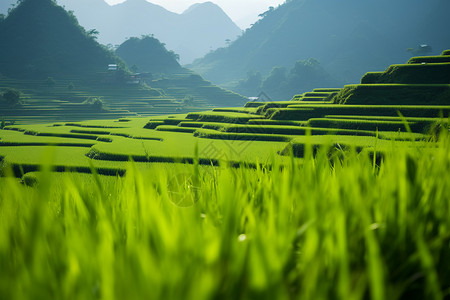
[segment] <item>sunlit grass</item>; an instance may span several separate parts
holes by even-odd
[[[228,168],[224,167],[203,169],[195,162],[181,177],[188,176],[174,192],[173,185],[181,175],[174,168],[149,174],[130,165],[124,178],[106,180],[95,174],[85,179],[72,176],[60,176],[57,181],[46,169],[37,175],[38,183],[33,189],[20,183],[13,177],[0,178],[0,299],[327,299],[442,299],[450,296],[450,184],[450,140],[444,132],[437,142],[416,149],[402,148],[386,154],[378,166],[373,166],[371,158],[362,153],[321,151],[312,159],[310,149],[305,149],[305,160],[292,159],[291,165],[272,165],[271,169]]]

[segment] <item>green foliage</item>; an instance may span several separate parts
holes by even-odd
[[[223,168],[212,169],[196,165],[181,170],[184,180],[180,183],[180,169],[164,170],[156,168],[143,172],[137,171],[136,164],[128,166],[125,178],[104,177],[95,173],[91,175],[55,174],[47,170],[26,176],[24,182],[35,187],[27,187],[8,177],[0,179],[0,260],[2,264],[0,275],[0,298],[5,299],[57,298],[92,299],[330,299],[443,299],[449,290],[450,238],[450,192],[447,186],[450,179],[450,145],[448,137],[443,136],[439,143],[393,152],[374,165],[368,155],[350,151],[319,149],[314,159],[310,148],[304,161],[281,166],[231,169]],[[189,207],[177,206],[184,199],[193,201],[182,202]]]
[[[95,29],[92,29],[86,32],[87,36],[95,40],[97,40],[99,33],[99,31]]]
[[[235,90],[239,93],[249,96],[253,96],[257,95],[260,91],[259,91],[262,81],[262,76],[260,72],[256,72],[252,70],[247,72],[247,78],[239,81],[239,82]]]
[[[1,95],[1,96],[8,106],[16,106],[21,104],[20,100],[21,98],[21,94],[22,94],[19,90],[12,88],[6,88]]]
[[[104,103],[102,98],[100,97],[90,97],[81,103],[90,109],[92,109],[98,111],[102,111]]]
[[[350,85],[346,86],[335,96],[334,101],[339,104],[370,105],[450,105],[450,98],[447,96],[450,89],[450,84],[385,84],[361,84],[359,85]]]
[[[436,56],[427,56],[413,57],[406,63],[411,64],[416,64],[421,63],[419,64],[426,63],[450,63],[450,57],[443,54],[444,55]]]
[[[264,80],[261,84],[262,84],[261,89],[265,91],[271,95],[276,95],[278,99],[283,99],[283,97],[281,97],[277,96],[281,93],[286,93],[291,92],[286,90],[286,83],[288,79],[288,74],[286,68],[280,67],[274,67],[270,73]],[[301,88],[300,86],[299,89]]]
[[[448,62],[440,63],[428,63],[425,61],[419,64],[413,63],[398,65],[392,65],[384,72],[367,74],[362,78],[361,83],[366,84],[380,84],[385,83],[408,84],[450,84],[450,59]],[[434,57],[431,57],[427,60],[431,61]]]
[[[260,72],[248,72],[246,80],[241,80],[235,89],[238,92],[250,96],[254,96],[263,91],[276,100],[287,100],[292,98],[296,93],[303,92],[319,87],[336,85],[337,81],[330,76],[323,68],[318,60],[312,58],[305,60],[297,61],[291,70],[288,71],[286,68],[277,66],[273,68],[269,75],[263,78]]]
[[[119,56],[126,62],[128,66],[136,66],[141,72],[162,73],[171,73],[175,71],[179,71],[181,67],[178,62],[179,56],[172,51],[168,51],[165,47],[165,45],[155,38],[151,36],[143,36],[139,38],[134,37],[127,40],[117,48],[116,53]]]
[[[52,0],[24,0],[15,8],[1,24],[0,29],[0,39],[2,43],[0,50],[0,68],[3,74],[11,77],[26,78],[38,78],[43,79],[51,76],[56,78],[65,77],[73,77],[74,75],[91,76],[106,69],[109,63],[120,63],[120,59],[100,45],[93,38],[95,31],[86,32],[78,23],[77,19],[58,5]]]
[[[189,106],[189,107],[194,105],[194,97],[191,95],[186,95],[181,102],[182,105],[185,106]]]

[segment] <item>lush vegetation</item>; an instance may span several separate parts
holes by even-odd
[[[450,179],[450,140],[444,131],[439,140],[420,148],[400,149],[387,155],[376,166],[367,155],[338,150],[330,157],[325,148],[313,158],[310,151],[302,161],[293,160],[282,167],[274,162],[273,168],[240,169],[200,167],[198,159],[190,166],[179,169],[152,168],[144,172],[129,164],[125,178],[113,178],[94,175],[93,180],[77,174],[58,175],[45,168],[39,173],[30,174],[24,179],[32,188],[20,184],[12,177],[0,178],[0,265],[0,297],[7,299],[39,298],[46,299],[143,299],[293,299],[299,297],[309,299],[444,299],[450,295],[449,276],[450,252],[449,243],[450,212],[448,183]]]
[[[109,64],[115,63],[124,66],[122,62],[113,54],[95,41],[95,31],[86,31],[78,23],[75,17],[51,0],[22,1],[10,12],[5,20],[0,23],[0,39],[2,43],[0,50],[0,68],[2,75],[23,78],[45,78],[49,76],[62,77],[87,76],[91,77],[97,73],[104,71]]]
[[[175,71],[180,71],[181,67],[178,62],[179,56],[172,51],[168,51],[165,47],[165,45],[155,38],[151,36],[143,36],[141,39],[137,38],[130,38],[118,47],[116,54],[124,60],[131,69],[136,72],[167,73],[172,73]]]
[[[292,95],[301,91],[307,91],[315,88],[337,86],[341,85],[338,80],[334,78],[324,70],[319,61],[312,59],[297,61],[292,69],[288,70],[283,67],[274,67],[270,73],[264,79],[260,72],[248,72],[246,80],[240,80],[238,84],[232,89],[239,93],[250,97],[258,95],[262,91],[275,100],[286,100],[291,99]]]
[[[350,85],[342,89],[322,88],[293,97],[292,101],[272,102],[249,102],[243,107],[216,108],[212,110],[173,115],[157,116],[149,118],[122,118],[114,120],[103,120],[76,122],[56,122],[41,125],[3,124],[4,129],[0,134],[0,154],[5,165],[10,165],[18,177],[39,168],[41,157],[47,144],[56,145],[57,158],[53,164],[57,170],[75,170],[79,172],[89,173],[91,164],[101,174],[124,174],[127,160],[133,159],[140,169],[146,169],[149,163],[182,163],[193,164],[195,156],[194,148],[199,150],[198,157],[201,165],[219,165],[222,160],[231,165],[247,164],[254,165],[273,159],[280,163],[285,163],[289,150],[293,148],[295,157],[303,158],[305,146],[316,148],[328,143],[371,151],[388,152],[392,150],[392,140],[397,148],[403,148],[422,143],[447,126],[450,113],[449,84],[396,84],[396,75],[388,70],[383,75],[386,80],[394,83]],[[163,85],[176,86],[180,89],[189,89],[189,84],[201,84],[204,80],[199,76],[187,73],[173,75],[172,79],[164,78],[153,81],[153,86]],[[79,105],[84,116],[89,112],[107,114],[110,104],[100,97],[86,97]],[[174,105],[195,105],[198,98],[187,97]],[[430,64],[415,63],[416,68],[428,73]],[[130,93],[121,86],[112,93]],[[60,88],[72,93],[64,84]],[[415,68],[413,74],[422,77]],[[448,67],[450,63],[436,63]],[[33,152],[25,158],[25,152]],[[433,72],[431,78],[438,78]],[[70,156],[63,154],[70,152]]]
[[[4,105],[11,107],[15,106],[20,105],[21,93],[19,90],[12,88],[6,88],[5,90],[0,93],[0,106],[6,106]]]
[[[98,77],[90,69],[85,78],[63,76],[48,69],[44,77],[25,79],[0,78],[2,114],[28,118],[16,123],[2,118],[0,128],[0,298],[85,299],[254,299],[445,299],[450,297],[450,217],[450,139],[449,135],[450,105],[448,51],[442,55],[411,59],[407,64],[390,66],[385,72],[367,73],[361,84],[335,88],[320,88],[294,96],[290,101],[275,102],[251,101],[241,108],[243,97],[218,88],[189,70],[143,78],[113,64]],[[307,79],[312,83],[324,74],[315,60],[298,62],[288,77],[281,69],[274,70],[271,85],[282,88]],[[39,4],[66,20],[71,16],[50,0],[24,0],[0,25],[26,20],[24,12]],[[130,44],[149,43],[174,62],[174,58],[155,38],[129,39]],[[73,24],[76,32],[95,45],[95,30],[84,32]],[[209,103],[225,103],[234,106],[201,110]],[[130,110],[142,112],[153,116],[136,116]],[[129,48],[127,55],[143,51]],[[48,122],[30,123],[48,117]],[[91,118],[95,120],[77,122],[69,121]],[[166,114],[174,108],[179,114]]]
[[[98,31],[94,29],[86,30],[80,26],[74,15],[58,5],[52,0],[20,0],[17,5],[0,24],[0,38],[3,42],[0,48],[0,87],[2,95],[6,89],[16,89],[23,92],[20,102],[9,97],[0,97],[0,117],[10,121],[38,123],[60,120],[71,121],[102,118],[111,118],[190,111],[206,109],[214,105],[241,105],[246,102],[244,97],[213,85],[191,71],[181,68],[174,53],[166,50],[163,44],[153,37],[131,38],[117,49],[117,53],[123,56],[128,65],[113,52],[97,42]],[[88,104],[89,99],[102,98],[102,106],[98,100],[95,106]]]
[[[447,23],[450,2],[443,0],[422,1],[418,0],[400,0],[393,2],[388,0],[368,1],[348,0],[344,1],[324,0],[291,0],[262,14],[261,19],[228,47],[221,48],[199,59],[192,64],[193,69],[212,82],[223,85],[233,90],[240,80],[245,80],[249,71],[260,74],[263,79],[269,76],[274,67],[290,69],[299,60],[317,59],[326,72],[338,79],[344,84],[356,83],[366,71],[383,69],[386,65],[407,60],[413,55],[438,55],[440,50],[449,47],[450,43],[449,37],[440,34]],[[411,46],[431,50],[428,52],[406,52]],[[329,78],[325,77],[320,86],[327,85]],[[294,93],[309,91],[310,87],[298,90]],[[269,94],[273,99],[281,100],[284,98],[278,98]],[[256,96],[259,91],[250,96]]]

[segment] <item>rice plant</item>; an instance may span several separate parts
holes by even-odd
[[[28,187],[10,175],[0,179],[0,299],[377,299],[445,299],[450,297],[450,151],[450,139],[445,131],[439,139],[419,148],[401,148],[387,153],[380,159],[372,158],[364,152],[332,150],[323,147],[313,156],[313,149],[305,149],[305,159],[291,158],[291,164],[263,166],[257,163],[253,168],[201,167],[197,159],[182,176],[175,168],[148,174],[130,164],[125,177],[111,180],[94,173],[84,180],[70,174],[58,175],[44,167],[38,174],[35,187]]]

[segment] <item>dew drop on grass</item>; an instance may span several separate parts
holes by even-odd
[[[247,240],[247,236],[245,234],[241,234],[240,236],[239,234],[238,240],[239,242],[243,242]]]

